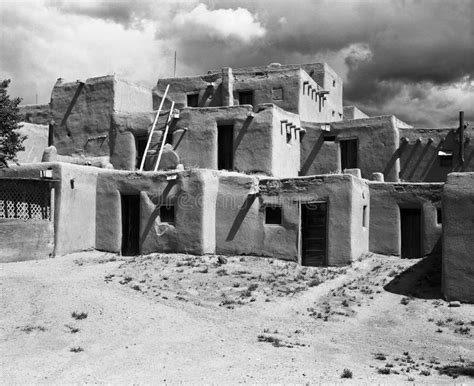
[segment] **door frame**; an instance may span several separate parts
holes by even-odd
[[[424,234],[424,209],[422,205],[412,204],[403,204],[399,206],[399,236],[400,234],[399,242],[400,258],[403,258],[402,249],[402,210],[418,210],[420,214],[419,227],[419,236],[418,234],[419,242],[419,256],[415,258],[420,258],[424,256],[424,242],[423,238]]]
[[[339,143],[339,149],[340,161],[341,171],[345,170],[344,169],[342,165],[342,153],[341,142],[348,141],[356,141],[356,168],[360,168],[359,151],[359,137],[355,136],[348,136],[350,137],[345,137],[339,138],[338,136],[337,140]]]
[[[137,255],[141,254],[140,226],[141,204],[141,194],[125,194],[120,191],[120,216],[121,220],[120,227],[121,234],[120,241],[120,255],[123,256],[124,242],[124,233],[123,235],[124,227],[124,216],[123,218],[124,210],[124,201],[128,201],[125,197],[136,197],[138,202],[138,212],[137,216],[138,222],[138,227],[137,231],[138,235],[137,240]],[[131,224],[128,224],[129,229]],[[130,207],[127,209],[130,210]],[[133,256],[135,255],[130,255]]]
[[[329,200],[307,200],[303,201],[299,201],[298,210],[298,225],[297,246],[298,250],[297,257],[297,261],[300,266],[303,266],[303,242],[302,227],[303,223],[302,219],[303,215],[303,206],[310,204],[319,204],[323,203],[326,204],[326,219],[325,230],[326,228],[325,247],[324,266],[329,266],[329,258],[328,260],[329,248],[329,212],[330,204]]]

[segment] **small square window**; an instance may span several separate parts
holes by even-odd
[[[442,224],[442,210],[441,208],[437,208],[437,224]]]
[[[160,222],[174,224],[175,220],[175,207],[172,205],[163,205],[161,206],[160,207]]]
[[[276,225],[280,225],[282,220],[282,210],[281,206],[271,205],[265,207],[265,224]]]
[[[444,154],[438,154],[440,166],[443,167],[452,167],[453,165],[453,155],[449,153],[439,152]]]
[[[283,100],[283,88],[273,88],[272,91],[272,99],[275,100]]]
[[[238,93],[239,97],[239,104],[242,105],[253,105],[253,91],[243,91]]]
[[[199,94],[197,93],[193,94],[188,94],[187,97],[187,106],[190,107],[198,107],[199,103]]]

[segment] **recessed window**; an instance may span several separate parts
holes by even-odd
[[[367,205],[365,205],[363,206],[362,221],[362,225],[363,227],[367,227]]]
[[[332,117],[335,117],[335,112],[336,111],[332,110]]]
[[[283,100],[283,88],[273,88],[272,91],[272,99],[275,100]]]
[[[188,94],[187,97],[187,106],[190,107],[198,107],[199,103],[199,94],[197,93],[193,94]]]
[[[161,206],[160,207],[160,222],[174,224],[175,220],[175,209],[174,205],[163,205]]]
[[[437,224],[442,224],[442,210],[441,208],[437,208]]]
[[[239,104],[242,105],[253,105],[253,91],[243,91],[238,93],[239,97]]]
[[[333,87],[336,87],[336,80],[333,80]]]
[[[279,225],[281,224],[282,216],[282,210],[281,206],[274,205],[270,205],[265,207],[265,224],[274,225]]]
[[[335,142],[336,136],[337,135],[327,135],[325,136],[324,137],[324,141],[327,142]]]
[[[452,167],[453,165],[453,153],[448,151],[439,151],[438,154],[439,162],[441,167]]]

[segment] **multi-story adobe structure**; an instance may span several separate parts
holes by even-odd
[[[345,265],[371,251],[378,253],[412,258],[440,252],[443,222],[449,221],[443,240],[444,259],[446,296],[473,301],[474,261],[452,242],[452,225],[460,206],[449,204],[459,188],[468,202],[474,195],[472,178],[474,150],[470,141],[472,128],[416,129],[392,116],[369,117],[355,107],[343,106],[343,81],[327,64],[283,65],[274,63],[268,66],[211,71],[201,76],[161,79],[152,90],[109,76],[68,83],[57,80],[48,106],[24,106],[25,130],[31,133],[26,152],[20,155],[23,166],[0,170],[0,232],[7,236],[0,243],[2,260],[8,261],[57,255],[92,248],[126,254],[173,252],[236,254],[274,256],[308,265]],[[460,268],[467,286],[451,284]],[[444,208],[442,202],[444,184],[450,172],[461,172],[448,178]],[[454,232],[467,243],[473,231]],[[474,221],[474,214],[464,214],[463,221]],[[157,114],[159,104],[165,107]]]

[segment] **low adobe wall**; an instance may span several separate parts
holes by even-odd
[[[368,251],[368,227],[362,225],[363,209],[369,205],[369,191],[366,183],[349,175],[320,176],[286,179],[263,179],[259,181],[256,177],[221,174],[219,178],[219,191],[217,197],[216,228],[216,253],[229,254],[249,254],[274,257],[301,262],[299,233],[300,215],[300,203],[307,203],[317,201],[328,201],[328,235],[327,258],[329,265],[341,265],[346,264]],[[282,221],[280,225],[265,225],[265,207],[272,204],[282,206]],[[367,207],[366,214],[368,222],[369,211]]]
[[[422,213],[421,243],[422,255],[426,255],[439,250],[442,225],[437,223],[437,210],[441,205],[441,196],[443,184],[431,183],[390,183],[370,182],[370,206],[371,210],[370,227],[370,251],[376,253],[401,256],[401,227],[400,208],[420,208]]]
[[[30,220],[14,219],[0,220],[2,237],[0,242],[2,254],[2,261],[15,261],[46,258],[56,255],[62,255],[77,251],[95,248],[95,210],[96,206],[95,197],[97,175],[100,169],[59,163],[39,163],[4,169],[0,169],[0,177],[7,177],[21,184],[22,179],[38,184],[50,184],[51,189],[51,215],[48,220]],[[40,172],[50,169],[52,176],[51,180],[40,178]]]
[[[443,191],[443,249],[442,260],[442,288],[444,296],[449,300],[457,300],[474,303],[474,188],[474,173],[453,173],[449,175]]]
[[[157,252],[178,252],[198,254],[213,253],[215,248],[214,226],[215,202],[215,196],[217,192],[217,179],[212,171],[198,170],[175,173],[139,173],[123,171],[104,171],[99,175],[97,187],[97,220],[96,249],[114,252],[120,252],[122,243],[122,226],[121,195],[140,195],[139,249],[142,254]],[[174,224],[160,222],[159,216],[161,204],[172,204],[175,208],[175,219]]]

